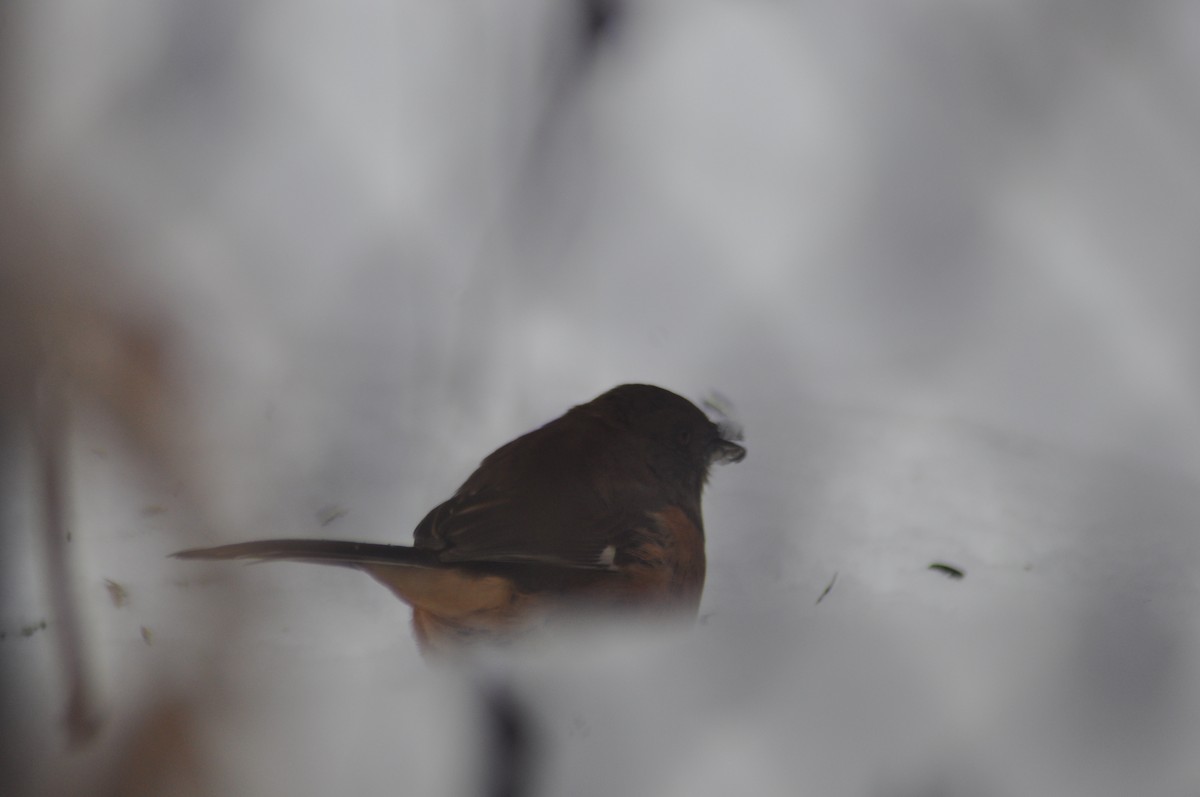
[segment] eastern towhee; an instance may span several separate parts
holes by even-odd
[[[413,546],[302,539],[265,540],[183,551],[173,555],[189,559],[279,559],[348,566],[366,572],[412,607],[414,632],[424,653],[453,650],[473,641],[502,641],[520,635],[563,609],[618,608],[696,614],[707,568],[700,498],[712,462],[740,462],[746,451],[690,401],[656,386],[631,384],[617,387],[499,448],[486,459],[449,500],[432,509],[415,529]]]

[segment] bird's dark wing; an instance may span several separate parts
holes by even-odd
[[[418,549],[434,549],[441,562],[500,562],[542,564],[570,567],[607,569],[612,566],[618,544],[632,528],[650,522],[646,513],[604,507],[597,502],[585,512],[570,508],[579,503],[552,498],[532,500],[527,496],[503,496],[485,493],[456,496],[432,510],[414,532]]]
[[[654,522],[649,514],[660,508],[650,484],[650,475],[639,470],[640,461],[615,448],[609,428],[585,423],[562,424],[562,418],[504,446],[488,457],[452,498],[430,511],[414,532],[416,548],[435,550],[443,562],[509,562],[606,569],[611,567],[618,548],[633,530]]]

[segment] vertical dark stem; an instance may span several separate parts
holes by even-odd
[[[39,479],[42,528],[46,558],[46,572],[51,605],[68,689],[67,728],[73,742],[86,741],[95,731],[98,725],[94,707],[68,547],[70,532],[68,513],[69,498],[67,464],[67,411],[63,385],[54,373],[43,373],[33,397],[35,424],[35,454]]]
[[[511,686],[500,681],[483,685],[482,697],[485,714],[486,756],[483,794],[487,797],[525,797],[531,793],[531,779],[536,751],[528,711],[519,701]]]

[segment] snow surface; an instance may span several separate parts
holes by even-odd
[[[67,239],[84,217],[115,252],[109,274],[76,278],[168,323],[189,401],[184,473],[147,472],[99,411],[83,406],[74,441],[74,559],[106,725],[90,748],[70,750],[60,723],[66,702],[39,564],[29,472],[18,472],[4,507],[9,564],[0,621],[10,763],[17,794],[96,794],[142,726],[178,704],[190,759],[164,758],[155,794],[487,794],[488,704],[496,690],[514,700],[531,753],[529,794],[1180,795],[1200,790],[1200,375],[1199,15],[1195,3],[1152,0],[1128,6],[1079,0],[848,0],[838,3],[690,0],[621,3],[608,40],[585,48],[570,4],[531,0],[497,3],[62,0],[14,4],[13,152],[24,184]],[[205,565],[165,558],[180,547],[280,535],[398,542],[497,445],[620,382],[652,381],[698,399],[719,390],[746,429],[746,462],[715,469],[705,501],[710,576],[695,629],[595,629],[462,668],[432,668],[418,659],[405,608],[368,578],[332,567]],[[127,605],[113,605],[105,580],[125,590]]]

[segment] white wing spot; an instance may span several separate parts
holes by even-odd
[[[599,563],[604,566],[612,568],[615,560],[616,550],[615,545],[610,544],[603,549],[599,558]]]

